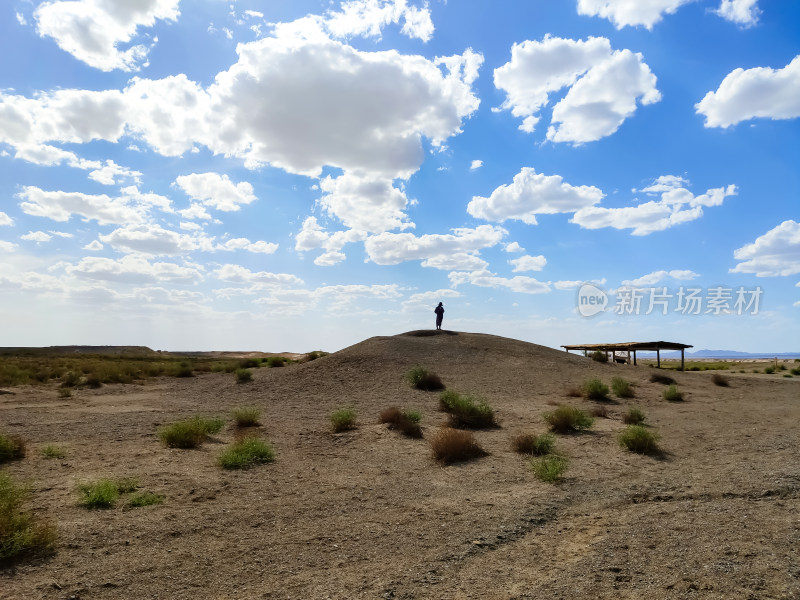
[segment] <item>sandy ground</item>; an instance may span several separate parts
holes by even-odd
[[[57,554],[0,571],[0,599],[29,599],[482,598],[649,598],[800,599],[800,428],[800,379],[767,378],[730,373],[730,387],[715,387],[708,372],[671,373],[687,396],[685,403],[663,401],[663,385],[648,381],[654,368],[604,364],[532,344],[487,335],[444,332],[438,335],[377,337],[312,362],[280,369],[255,369],[253,383],[237,385],[232,374],[207,374],[189,379],[161,379],[141,385],[111,385],[60,399],[55,388],[16,388],[0,398],[0,430],[28,440],[28,456],[2,467],[35,489],[29,507],[59,527]],[[598,419],[590,432],[558,437],[557,448],[571,457],[566,479],[555,485],[537,481],[525,458],[511,451],[510,439],[517,434],[545,432],[542,415],[559,402],[591,408],[591,402],[566,396],[568,388],[596,376],[608,383],[615,374],[635,382],[636,398],[608,403],[609,418]],[[404,372],[418,363],[438,373],[450,389],[484,395],[496,410],[501,428],[475,432],[488,457],[443,468],[432,459],[428,440],[446,417],[437,410],[438,394],[413,390],[403,380]],[[167,449],[158,442],[157,427],[191,415],[224,416],[244,405],[262,409],[261,435],[276,446],[277,462],[245,471],[225,471],[214,463],[218,454],[236,435],[231,424],[198,450]],[[163,505],[133,509],[87,510],[77,505],[77,483],[104,477],[136,476],[144,489],[167,495]],[[662,437],[663,457],[628,454],[616,442],[623,412],[633,405],[641,407]],[[425,440],[408,439],[378,423],[378,412],[391,405],[420,409]],[[359,429],[337,435],[330,431],[329,413],[342,405],[357,409]],[[44,459],[38,450],[50,443],[66,447],[66,459]]]

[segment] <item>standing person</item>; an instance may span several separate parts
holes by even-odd
[[[442,321],[443,321],[444,310],[442,302],[439,302],[438,306],[436,307],[434,311],[436,314],[436,329],[441,330]]]

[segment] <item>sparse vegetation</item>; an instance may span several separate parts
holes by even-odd
[[[515,452],[534,455],[545,455],[552,452],[555,442],[554,436],[547,434],[533,435],[535,434],[525,434],[514,437],[512,441],[512,446]]]
[[[763,371],[766,374],[774,374],[775,372],[775,368],[772,366],[767,366],[769,367],[765,367]]]
[[[240,428],[253,427],[260,425],[260,409],[253,407],[244,407],[233,410],[233,416],[236,426]]]
[[[623,416],[623,423],[630,425],[639,425],[643,424],[646,419],[646,417],[643,411],[637,407],[631,407]]]
[[[672,384],[664,391],[663,396],[665,400],[672,402],[676,402],[683,401],[684,399],[683,393],[679,391],[676,384]]]
[[[165,496],[148,491],[144,491],[130,497],[125,506],[127,509],[149,506],[162,504],[165,500]]]
[[[462,395],[453,391],[447,391],[440,393],[439,404],[440,409],[449,414],[451,427],[477,428],[476,429],[493,427],[497,425],[493,410],[485,398],[468,395]]]
[[[729,387],[730,384],[728,379],[724,376],[715,372],[711,377],[711,380],[715,385],[723,387]]]
[[[58,394],[59,398],[68,398],[72,397],[72,395],[73,389],[68,387],[60,387],[58,390]]]
[[[333,429],[335,433],[356,429],[356,413],[354,409],[350,408],[341,408],[336,410],[330,415],[330,419]]]
[[[412,438],[418,439],[423,437],[422,431],[419,422],[421,418],[419,411],[402,411],[397,407],[392,406],[380,412],[380,422],[388,425],[390,429],[396,429],[400,431],[405,435]]]
[[[596,350],[589,355],[593,361],[601,363],[608,363],[608,354],[605,352],[600,350]]]
[[[589,400],[600,401],[605,401],[609,400],[608,396],[609,392],[609,388],[600,379],[594,378],[584,382],[582,386],[583,396]]]
[[[275,457],[274,450],[270,444],[262,440],[255,437],[247,437],[236,442],[222,452],[218,459],[220,466],[226,469],[247,469],[256,465],[273,462]]]
[[[561,479],[568,466],[568,458],[560,455],[550,454],[537,459],[532,459],[531,464],[531,468],[538,479],[547,483],[555,483]]]
[[[284,367],[288,359],[280,356],[275,356],[266,358],[266,363],[267,367],[272,368],[277,368]]]
[[[110,479],[102,479],[96,482],[81,484],[78,487],[80,498],[79,504],[90,509],[108,509],[113,507],[119,497],[120,492],[117,483]]]
[[[9,436],[0,434],[0,464],[9,461],[24,458],[26,451],[26,443],[21,437],[14,435]]]
[[[66,452],[64,448],[59,446],[51,445],[46,445],[41,449],[41,453],[43,457],[50,459],[62,459],[66,457]]]
[[[618,438],[620,445],[630,451],[642,454],[655,454],[659,452],[658,443],[659,435],[642,425],[630,425],[621,432]]]
[[[794,376],[800,376],[800,368],[793,368],[790,370],[790,374]]]
[[[413,388],[426,391],[437,391],[446,388],[438,375],[421,366],[415,366],[406,373],[405,379]]]
[[[238,384],[248,383],[248,382],[252,381],[252,371],[244,368],[240,368],[235,371],[236,380]]]
[[[567,388],[565,395],[569,397],[582,397],[583,393],[580,387],[574,385]]]
[[[620,377],[612,377],[611,388],[615,396],[622,398],[631,398],[635,396],[635,394],[632,383]]]
[[[53,549],[56,539],[56,528],[45,522],[41,521],[33,514],[22,510],[22,506],[31,493],[28,489],[15,483],[7,473],[0,472],[0,565],[18,560],[26,556],[49,553]]]
[[[608,410],[606,406],[602,404],[594,405],[589,409],[589,414],[594,417],[601,418],[608,418]]]
[[[667,375],[659,373],[652,373],[650,376],[650,382],[663,384],[668,385],[675,384],[675,379]]]
[[[440,427],[431,440],[431,446],[434,458],[439,461],[445,464],[451,464],[456,462],[460,462],[482,457],[487,455],[486,451],[479,445],[471,432],[447,427]]]
[[[317,360],[315,359],[321,358],[328,355],[328,353],[323,351],[312,351],[307,354],[307,360],[310,361]]]
[[[550,427],[551,431],[558,433],[568,433],[587,429],[592,426],[594,419],[587,413],[575,407],[564,405],[558,407],[553,411],[543,415],[544,419]]]
[[[205,441],[208,436],[217,433],[223,428],[224,420],[216,418],[210,419],[197,416],[192,418],[176,422],[159,430],[158,434],[163,443],[168,447],[185,449],[196,448]]]

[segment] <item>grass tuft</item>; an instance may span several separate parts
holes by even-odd
[[[595,378],[583,382],[582,389],[584,397],[589,400],[600,401],[608,401],[609,388],[599,379]]]
[[[663,384],[667,385],[676,384],[675,379],[669,376],[659,373],[652,373],[650,376],[650,382]]]
[[[715,385],[723,387],[729,387],[730,385],[729,381],[725,376],[715,373],[711,376],[711,380]]]
[[[635,396],[635,394],[632,383],[620,377],[612,377],[611,387],[613,392],[617,397],[624,398],[631,398]]]
[[[531,468],[538,479],[547,483],[555,483],[561,479],[568,466],[569,460],[564,456],[551,454],[531,461]]]
[[[443,390],[445,387],[440,378],[437,374],[430,372],[422,366],[415,366],[406,373],[405,379],[413,388],[426,391],[434,391]]]
[[[241,384],[251,382],[253,377],[252,375],[252,371],[248,369],[244,368],[238,368],[235,372],[236,380],[238,384]]]
[[[514,437],[512,441],[512,446],[515,452],[534,455],[545,455],[552,452],[555,442],[554,436],[547,434],[533,435],[535,434],[525,434]]]
[[[253,407],[245,407],[241,408],[238,408],[233,411],[233,416],[236,426],[240,428],[255,427],[260,425],[260,409]]]
[[[356,413],[354,409],[350,408],[341,408],[336,410],[330,415],[330,419],[333,430],[336,433],[356,429]]]
[[[663,396],[665,400],[672,402],[676,402],[683,401],[684,399],[683,393],[678,390],[677,385],[672,384],[664,391]]]
[[[64,448],[59,446],[53,445],[46,445],[41,449],[41,453],[44,458],[53,459],[62,459],[66,457],[66,452]]]
[[[8,436],[0,434],[0,464],[9,461],[23,458],[26,453],[26,444],[23,438],[14,435]]]
[[[641,454],[656,454],[660,452],[658,445],[659,436],[642,425],[636,423],[624,429],[619,435],[618,439],[621,446],[633,452]]]
[[[419,423],[422,414],[418,411],[409,411],[411,410],[402,411],[397,407],[393,406],[382,410],[380,414],[380,422],[388,425],[390,429],[396,429],[400,431],[405,435],[412,438],[419,439],[423,437],[422,431]]]
[[[624,414],[622,419],[624,424],[631,425],[639,425],[643,424],[646,419],[646,417],[643,411],[637,407],[632,407]]]
[[[125,505],[127,509],[149,506],[163,504],[166,496],[147,491],[143,491],[130,497],[128,501]]]
[[[80,495],[80,505],[90,509],[108,509],[113,507],[119,496],[120,492],[117,483],[110,479],[102,479],[96,482],[81,484],[77,487]]]
[[[589,414],[594,417],[601,418],[608,418],[609,414],[606,406],[602,404],[592,406],[589,410]]]
[[[587,413],[575,407],[564,405],[558,407],[553,411],[543,415],[544,419],[550,427],[551,431],[558,433],[567,433],[587,429],[592,426],[594,419]]]
[[[211,419],[195,416],[195,417],[174,423],[159,430],[157,435],[167,447],[184,449],[195,448],[202,444],[208,436],[218,433],[222,428],[225,422],[221,419],[215,418]]]
[[[236,442],[222,452],[218,459],[220,466],[226,469],[247,469],[260,464],[270,463],[274,461],[275,455],[273,447],[268,443],[255,437],[247,437]]]
[[[50,553],[54,547],[56,539],[56,531],[53,526],[40,520],[34,515],[22,510],[22,505],[30,494],[28,489],[15,483],[8,474],[0,471],[0,565],[13,562],[27,556]]]
[[[478,443],[471,432],[447,427],[440,427],[431,440],[431,448],[435,459],[445,464],[449,464],[466,461],[482,457],[488,454]]]
[[[497,425],[493,409],[484,398],[467,395],[463,396],[453,391],[445,391],[440,394],[439,403],[440,410],[449,413],[451,427],[475,428],[476,429],[496,427]]]

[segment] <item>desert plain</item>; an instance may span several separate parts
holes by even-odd
[[[0,398],[0,432],[26,440],[26,456],[0,467],[33,491],[25,508],[56,525],[58,537],[54,554],[22,560],[0,570],[0,598],[11,600],[343,598],[562,599],[800,599],[800,379],[725,371],[729,386],[715,385],[709,372],[668,372],[684,395],[683,402],[666,402],[663,384],[651,381],[654,367],[600,363],[539,345],[484,334],[422,331],[372,338],[316,360],[277,368],[254,368],[252,382],[239,384],[231,373],[210,373],[77,390],[71,397],[60,398],[55,384],[7,388]],[[591,377],[609,383],[613,376],[632,382],[634,398],[611,398],[588,431],[556,436],[556,450],[570,459],[568,469],[558,483],[541,482],[530,469],[531,458],[513,451],[511,440],[521,434],[547,432],[543,415],[562,403],[593,411],[599,404],[570,394]],[[498,427],[473,432],[487,456],[446,466],[433,459],[430,441],[448,416],[438,410],[438,393],[413,389],[403,378],[410,368],[421,365],[439,375],[448,389],[483,396],[496,412]],[[217,465],[217,455],[239,435],[229,416],[238,407],[258,407],[262,420],[255,433],[275,446],[275,462],[243,470],[226,470]],[[91,510],[78,505],[77,485],[103,477],[133,477],[145,489],[165,496],[162,505]],[[226,418],[226,426],[197,449],[165,448],[156,432],[166,424],[195,415]],[[658,455],[640,455],[621,448],[622,414],[635,405],[645,413],[647,426],[660,436]],[[423,439],[410,439],[378,422],[380,412],[391,405],[420,411]],[[329,417],[339,407],[354,408],[358,428],[334,434]],[[50,443],[63,447],[64,459],[45,458],[39,450]]]

